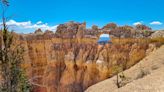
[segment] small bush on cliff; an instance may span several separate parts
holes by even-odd
[[[144,70],[143,67],[140,66],[140,71],[136,78],[136,80],[144,77],[148,75],[149,74],[151,73],[147,70]]]

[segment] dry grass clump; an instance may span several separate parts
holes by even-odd
[[[148,41],[145,39],[141,39],[127,38],[119,38],[121,39],[117,38],[114,38],[110,41],[114,44],[127,44],[140,43],[144,43]]]
[[[129,62],[128,60],[126,67],[128,68],[132,66],[138,62],[145,57],[146,53],[147,52],[143,49],[140,50],[138,49],[135,50],[130,52],[129,58]]]
[[[150,39],[150,42],[160,42],[158,43],[164,44],[164,37],[157,37],[159,38],[154,38]]]
[[[147,44],[157,42],[163,44],[164,44],[164,37],[159,37],[157,38],[119,38],[121,39],[117,38],[114,38],[110,41],[114,44],[127,44],[140,43],[146,43]]]
[[[70,39],[62,38],[64,39],[60,38],[52,38],[52,41],[55,43],[78,43],[76,42],[85,44],[90,43],[97,43],[97,39],[87,38],[82,38],[80,39],[76,38]]]

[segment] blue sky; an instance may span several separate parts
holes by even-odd
[[[114,22],[118,24],[119,25],[133,25],[134,23],[138,24],[139,23],[145,24],[153,28],[154,29],[164,29],[164,10],[163,3],[164,5],[164,0],[10,0],[10,6],[8,9],[8,15],[12,15],[13,16],[11,22],[16,22],[19,26],[22,22],[31,25],[32,26],[28,27],[23,31],[22,30],[22,29],[17,28],[18,32],[31,32],[33,27],[34,28],[39,26],[37,25],[42,25],[39,27],[45,27],[55,29],[56,25],[70,21],[84,22],[85,20],[87,23],[87,27],[92,27],[90,26],[94,24],[97,25],[101,27],[106,24],[110,22]],[[27,28],[31,28],[32,29]]]

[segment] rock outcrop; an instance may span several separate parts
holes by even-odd
[[[163,37],[164,39],[164,30],[162,31],[156,31],[149,37],[152,38],[162,38]]]
[[[41,29],[37,29],[34,33],[37,35],[42,35],[43,33]]]
[[[56,33],[55,33],[57,37],[64,38],[75,38],[76,36],[81,37],[83,36],[83,32],[85,31],[86,27],[86,23],[77,23],[72,21],[64,24],[60,24],[57,28]]]

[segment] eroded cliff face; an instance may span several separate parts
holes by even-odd
[[[47,30],[46,32],[42,32],[40,29],[36,30],[34,34],[17,35],[19,40],[23,46],[25,50],[24,56],[25,64],[22,65],[25,69],[28,76],[29,80],[33,87],[33,92],[82,92],[90,86],[96,83],[111,77],[120,72],[132,66],[137,63],[143,58],[161,44],[151,43],[146,41],[142,39],[140,40],[130,38],[124,39],[125,38],[120,39],[112,40],[112,44],[101,45],[97,44],[97,36],[103,33],[99,28],[86,29],[86,23],[78,23],[70,22],[70,23],[59,25],[57,30],[55,34],[51,31]],[[108,31],[109,27],[107,25],[107,30],[106,28],[102,29],[107,33],[120,37],[123,35],[127,37],[135,37],[136,33],[133,33],[134,30],[129,30],[129,27],[118,28],[112,27],[111,31]],[[119,31],[123,29],[123,31]]]
[[[84,43],[82,43],[77,39],[73,40],[63,39],[52,38],[48,39],[36,39],[38,38],[31,40],[24,40],[23,43],[26,51],[24,59],[25,57],[26,64],[25,64],[27,72],[29,76],[30,81],[33,86],[33,92],[82,92],[87,88],[92,85],[98,82],[106,79],[113,76],[115,74],[130,67],[135,64],[144,57],[145,57],[147,51],[149,47],[149,45],[145,43],[140,43],[118,44],[111,44],[105,45],[103,46],[93,42],[89,43],[88,42]],[[120,68],[118,71],[118,67]]]
[[[20,38],[25,48],[25,53],[24,58],[25,62],[24,66],[29,77],[30,82],[33,87],[33,92],[82,92],[90,86],[96,83],[111,77],[120,72],[132,66],[138,62],[143,58],[150,52],[157,47],[157,45],[144,42],[134,41],[130,39],[126,43],[122,39],[117,42],[113,42],[112,44],[101,45],[97,44],[97,35],[102,32],[98,32],[98,28],[89,30],[86,29],[86,23],[77,23],[71,22],[69,23],[60,25],[57,30],[55,34],[48,30],[44,33],[40,30],[36,30],[35,34],[20,35]]]

